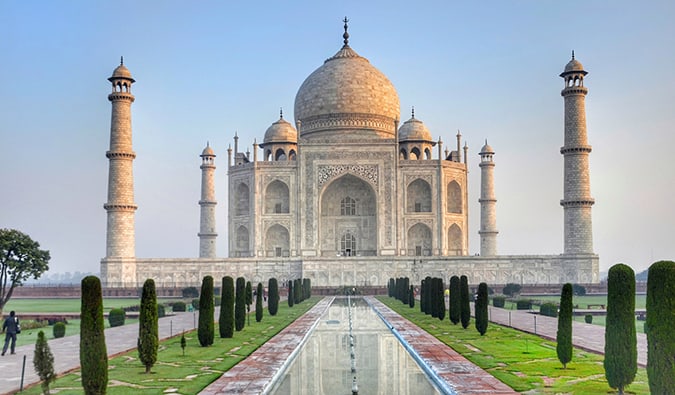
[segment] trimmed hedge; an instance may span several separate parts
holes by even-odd
[[[521,300],[517,300],[516,303],[517,310],[528,310],[532,309],[532,302],[531,300],[519,299]]]
[[[551,302],[545,302],[547,303],[543,303],[540,307],[540,314],[544,316],[553,317],[557,317],[558,315],[558,309],[557,305]]]
[[[112,327],[116,327],[124,325],[125,321],[125,312],[123,309],[119,308],[113,308],[109,313],[108,320],[111,328]]]
[[[179,302],[175,302],[172,304],[172,308],[173,312],[185,312],[186,310],[186,304],[185,302],[177,301]]]
[[[58,322],[54,324],[53,329],[53,334],[54,338],[60,338],[65,336],[66,330],[66,325],[62,322]]]
[[[586,324],[592,324],[593,319],[593,315],[591,314],[586,314],[584,318]]]
[[[503,308],[505,305],[506,297],[504,296],[497,296],[493,297],[493,306],[496,307]]]

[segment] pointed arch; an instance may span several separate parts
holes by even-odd
[[[407,235],[407,247],[409,255],[418,256],[426,256],[431,255],[432,243],[432,236],[431,229],[426,225],[422,223],[418,223],[409,228]]]
[[[448,241],[448,255],[463,255],[463,241],[462,230],[457,224],[453,223],[448,229],[447,237]]]
[[[249,188],[247,184],[242,182],[237,187],[235,197],[236,195],[235,204],[235,211],[236,215],[249,215],[249,209],[250,205],[249,200],[250,200],[249,193]]]
[[[452,180],[447,186],[447,201],[446,201],[448,213],[454,213],[461,214],[462,212],[463,201],[462,196],[462,191],[460,186],[457,181]]]
[[[242,225],[237,228],[235,242],[235,256],[250,256],[249,230],[244,226]]]
[[[289,160],[294,161],[296,160],[296,155],[297,155],[295,150],[291,149],[289,152]]]
[[[399,158],[402,160],[406,160],[408,159],[408,155],[406,150],[405,148],[401,148],[399,155]]]
[[[421,152],[420,152],[419,148],[415,147],[410,150],[410,159],[413,160],[419,160],[421,156]]]
[[[289,213],[290,204],[289,191],[287,184],[279,180],[274,180],[269,184],[265,190],[264,201],[264,210],[265,214],[285,214]]]
[[[408,185],[406,193],[406,211],[411,213],[414,212],[424,212],[426,213],[431,212],[432,204],[432,200],[431,187],[428,182],[422,179],[416,179]]]
[[[285,151],[281,148],[280,148],[276,150],[275,155],[275,161],[283,161],[287,159]]]
[[[290,241],[289,232],[287,228],[279,224],[275,224],[268,228],[265,237],[265,244],[266,256],[285,257],[289,257]]]

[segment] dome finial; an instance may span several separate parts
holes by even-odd
[[[121,56],[120,65],[123,65],[123,56]]]
[[[573,49],[572,51],[572,60],[576,59],[575,58],[575,54]]]
[[[415,110],[413,105],[411,110],[412,116],[413,120],[415,117]]]
[[[349,19],[345,16],[343,20],[344,24],[344,29],[345,31],[343,35],[344,41],[344,46],[348,47],[349,46],[348,43],[349,35],[347,29],[348,31],[348,25]]]
[[[283,119],[283,109],[284,108],[280,107],[280,119]]]

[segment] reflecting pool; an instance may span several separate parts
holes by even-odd
[[[359,394],[380,394],[384,395],[409,394],[436,394],[440,393],[414,360],[371,307],[362,298],[355,298],[351,300],[352,331],[355,355],[356,381]],[[303,348],[290,363],[288,368],[280,377],[270,394],[352,395],[354,375],[352,371],[348,299],[336,299],[321,319],[307,340]]]

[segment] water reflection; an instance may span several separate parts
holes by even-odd
[[[359,394],[439,394],[423,372],[373,310],[361,298],[352,299],[353,334],[356,357],[356,371]],[[352,376],[350,361],[349,316],[346,299],[336,299],[323,317],[301,351],[280,380],[272,394],[322,394],[331,395],[352,394]]]

